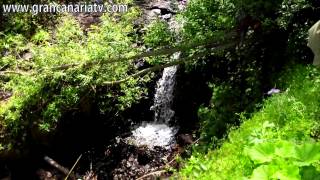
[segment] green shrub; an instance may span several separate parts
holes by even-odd
[[[182,15],[182,21],[184,25],[182,31],[182,36],[185,41],[195,41],[199,40],[201,41],[206,40],[210,38],[218,38],[216,39],[222,38],[225,33],[220,31],[231,29],[230,28],[234,26],[234,7],[233,3],[228,0],[224,1],[210,0],[194,0],[190,2],[186,10]]]
[[[172,32],[170,31],[169,26],[166,22],[158,20],[156,21],[154,21],[149,25],[148,26],[146,34],[144,37],[144,39],[145,45],[146,45],[153,48],[164,46],[168,46],[168,45],[172,44],[173,38],[174,36]]]

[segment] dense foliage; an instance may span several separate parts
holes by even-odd
[[[29,40],[23,31],[7,33],[2,34],[0,48],[4,55],[1,59],[1,92],[13,95],[6,100],[1,101],[0,116],[3,135],[2,148],[12,147],[12,143],[19,143],[25,139],[30,129],[34,131],[47,132],[54,130],[58,122],[62,119],[64,114],[71,111],[86,111],[95,102],[101,113],[116,113],[129,107],[147,92],[143,84],[148,81],[149,76],[139,79],[132,78],[123,83],[111,87],[106,83],[124,78],[137,70],[132,62],[121,61],[117,62],[108,62],[109,59],[130,56],[139,52],[139,48],[133,48],[134,38],[130,34],[134,33],[133,22],[139,15],[139,9],[131,8],[127,14],[110,16],[108,13],[101,17],[102,23],[98,26],[92,26],[90,32],[85,33],[73,16],[65,15],[56,20],[59,22],[55,30],[49,30],[39,27]],[[11,138],[16,139],[11,142]],[[87,98],[91,101],[86,102]]]
[[[189,160],[186,167],[182,169],[180,175],[187,179],[232,179],[235,177],[241,178],[258,179],[317,179],[319,176],[319,143],[315,141],[319,138],[319,91],[320,73],[318,69],[311,67],[298,66],[290,69],[291,70],[281,76],[279,83],[287,85],[281,86],[282,93],[274,95],[270,98],[264,101],[263,108],[249,119],[241,118],[242,124],[238,129],[230,129],[228,136],[222,144],[220,148],[210,151],[206,154],[195,152]]]
[[[202,122],[201,129],[202,143],[194,147],[194,152],[184,168],[180,172],[179,178],[188,179],[233,179],[237,177],[241,179],[316,179],[319,175],[319,145],[317,140],[319,113],[319,93],[317,89],[319,82],[319,72],[316,68],[299,66],[292,68],[290,73],[278,74],[291,64],[312,62],[312,55],[306,44],[307,31],[317,20],[318,7],[312,1],[292,1],[223,1],[226,5],[220,4],[215,1],[200,1],[213,4],[221,9],[227,6],[229,11],[220,10],[219,14],[229,19],[230,14],[240,18],[230,22],[231,26],[226,22],[225,31],[229,27],[241,30],[241,17],[252,16],[248,19],[260,20],[261,29],[255,29],[254,25],[245,29],[246,35],[243,44],[238,49],[224,52],[224,56],[210,56],[209,60],[223,60],[211,65],[210,61],[205,61],[204,66],[213,66],[215,73],[209,87],[213,90],[210,106],[201,106],[198,112],[199,117]],[[283,93],[262,101],[268,97],[267,92],[273,88],[280,88]],[[190,15],[205,13],[207,8],[197,8],[198,12],[189,6]],[[197,24],[197,20],[191,19],[185,24]],[[219,31],[218,27],[211,26],[211,31]],[[226,135],[226,139],[220,139]]]
[[[236,39],[242,44],[235,49],[228,49],[222,52],[212,54],[200,63],[196,63],[196,66],[211,67],[212,74],[212,78],[209,84],[213,91],[212,105],[208,107],[204,107],[199,110],[199,118],[203,121],[202,129],[203,138],[209,141],[215,137],[221,138],[228,127],[239,124],[239,118],[238,114],[242,112],[246,116],[250,116],[250,113],[261,107],[260,103],[268,90],[278,85],[273,82],[279,72],[283,70],[286,64],[311,62],[312,56],[309,49],[306,44],[307,31],[316,21],[315,17],[317,13],[316,8],[312,2],[299,0],[287,1],[211,1],[200,0],[198,1],[191,1],[186,11],[183,15],[183,20],[184,26],[182,32],[182,37],[186,39],[204,39],[212,37],[219,37],[214,40],[221,39],[226,43],[234,36],[231,32],[237,32]],[[246,33],[243,38],[242,33]],[[305,21],[301,20],[302,17]]]
[[[206,74],[206,82],[212,91],[212,97],[209,104],[201,106],[198,110],[200,143],[194,146],[191,157],[185,161],[185,165],[176,176],[185,179],[263,179],[319,179],[320,144],[318,142],[320,135],[319,113],[320,99],[320,69],[304,65],[312,60],[312,54],[306,44],[307,29],[318,20],[320,4],[313,0],[270,0],[266,1],[244,0],[190,0],[186,9],[175,16],[178,26],[173,28],[165,20],[157,19],[144,27],[136,22],[144,13],[136,6],[135,1],[124,1],[131,6],[130,11],[124,14],[105,14],[100,17],[101,22],[88,27],[82,27],[76,17],[69,14],[34,16],[26,13],[8,14],[0,14],[0,56],[0,154],[10,150],[22,149],[28,139],[54,134],[59,123],[69,120],[67,114],[88,113],[97,113],[111,119],[127,110],[148,95],[148,84],[156,74],[151,71],[161,69],[161,65],[171,63],[170,53],[165,53],[175,48],[182,52],[180,63],[186,74],[200,69],[200,73]],[[278,88],[282,93],[270,96],[266,93],[272,88]],[[138,54],[158,52],[162,52],[145,57]],[[40,0],[29,3],[44,3],[52,1]],[[147,69],[152,66],[157,68]]]

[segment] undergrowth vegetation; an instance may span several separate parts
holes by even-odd
[[[180,171],[180,176],[185,179],[291,179],[318,179],[320,174],[320,168],[319,164],[320,156],[319,132],[320,82],[320,73],[319,69],[313,67],[297,66],[291,68],[281,75],[278,82],[281,93],[266,99],[263,103],[263,108],[259,111],[253,114],[250,119],[241,118],[242,122],[240,128],[230,128],[228,135],[218,148],[205,153],[196,150],[188,161],[186,166]]]
[[[196,66],[211,66],[214,70],[213,77],[209,85],[213,92],[209,106],[203,106],[199,108],[198,115],[201,122],[200,136],[200,143],[194,147],[191,157],[185,161],[185,165],[178,174],[178,178],[187,179],[319,179],[319,145],[318,141],[319,135],[319,69],[291,64],[304,64],[311,62],[312,56],[306,44],[307,30],[319,19],[315,19],[317,12],[314,1],[292,0],[276,1],[260,1],[243,0],[239,1],[224,1],[220,4],[216,1],[202,1],[197,3],[207,3],[206,7],[214,7],[220,11],[214,15],[206,8],[194,8],[197,4],[190,4],[186,17],[190,14],[207,14],[197,19],[187,18],[185,29],[191,29],[202,23],[210,27],[210,23],[205,23],[206,17],[220,15],[220,20],[227,20],[225,27],[233,27],[241,31],[241,17],[248,15],[258,23],[249,28],[242,46],[238,46],[238,49],[222,52],[223,56],[212,56]],[[268,91],[273,88],[281,89],[281,94],[272,95],[269,99]],[[219,32],[219,23],[211,25],[211,32]],[[195,37],[194,31],[184,31]],[[220,59],[219,63],[211,63],[210,61]],[[227,18],[234,15],[235,19]]]

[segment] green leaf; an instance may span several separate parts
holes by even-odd
[[[271,143],[262,143],[257,145],[256,145],[251,148],[245,148],[245,152],[248,154],[251,159],[252,160],[256,163],[263,163],[272,161],[274,155],[275,149],[274,145]]]
[[[196,177],[199,177],[199,173],[197,171],[193,171],[193,175]]]
[[[284,162],[284,163],[279,164],[275,163],[277,164],[272,163],[267,165],[262,165],[255,169],[254,170],[251,177],[251,180],[267,180],[271,179],[288,180],[300,180],[299,167],[291,164],[289,162],[289,164]]]
[[[254,170],[250,179],[253,180],[269,180],[272,175],[273,174],[275,170],[273,166],[269,165],[262,165],[257,168],[255,169]]]
[[[296,146],[295,151],[295,155],[299,162],[297,163],[301,166],[307,166],[311,164],[320,160],[320,144],[318,143],[304,143],[304,144]]]
[[[272,174],[272,178],[276,179],[285,180],[300,180],[301,178],[299,172],[299,167],[294,165],[282,164],[281,165],[281,166],[277,168],[276,172],[274,172],[273,176]]]
[[[293,142],[285,141],[281,141],[276,144],[275,155],[276,155],[283,158],[294,158],[295,156],[295,144],[291,143]]]
[[[206,165],[202,163],[201,162],[200,166],[203,171],[207,171],[208,169]]]

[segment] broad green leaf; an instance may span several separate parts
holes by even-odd
[[[245,152],[248,154],[251,159],[252,160],[256,163],[263,163],[272,161],[273,157],[274,157],[275,147],[272,143],[262,143],[257,145],[256,145],[250,148],[245,148]]]
[[[298,162],[300,166],[307,166],[311,164],[320,160],[320,144],[318,143],[312,143],[308,142],[310,143],[305,143],[301,145],[296,146],[295,151],[295,155],[298,161],[301,161],[299,162]]]
[[[279,165],[276,171],[272,176],[272,178],[282,180],[300,180],[301,178],[299,172],[299,167],[294,165],[282,164],[280,167]]]
[[[255,169],[254,170],[250,179],[253,180],[269,180],[275,171],[274,167],[271,165],[262,165],[257,168]]]
[[[285,180],[300,180],[299,167],[297,166],[292,165],[288,164],[274,164],[273,163],[266,165],[262,165],[255,169],[254,170],[251,177],[251,180],[268,180],[272,179]]]
[[[283,158],[293,158],[297,157],[295,155],[295,144],[291,143],[293,142],[285,141],[281,141],[276,144],[275,155],[276,155]]]

